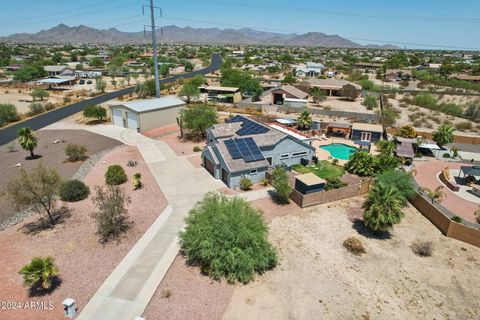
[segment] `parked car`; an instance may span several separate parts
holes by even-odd
[[[92,84],[93,83],[92,80],[88,80],[87,83],[88,84]]]
[[[84,85],[85,83],[85,79],[84,81],[83,79],[79,81],[80,86],[81,85]]]

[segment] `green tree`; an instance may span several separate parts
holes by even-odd
[[[12,179],[7,185],[6,191],[7,193],[16,205],[19,210],[26,206],[33,206],[38,213],[44,210],[47,214],[51,224],[53,227],[55,225],[55,221],[52,215],[55,205],[61,182],[61,178],[57,171],[53,169],[50,170],[41,163],[28,174],[26,170],[22,168],[19,176]]]
[[[55,265],[53,257],[34,257],[30,263],[22,267],[22,268],[19,272],[23,277],[23,282],[25,286],[30,286],[34,288],[34,289],[47,290],[51,288],[54,280],[59,271]]]
[[[200,136],[204,139],[206,136],[206,130],[213,125],[217,123],[218,115],[216,109],[210,106],[204,104],[200,104],[192,107],[183,109],[181,113],[182,119],[183,128],[187,130],[192,134],[196,136]]]
[[[92,215],[96,222],[97,226],[97,232],[100,236],[100,241],[103,243],[107,242],[111,239],[118,238],[123,233],[127,231],[129,227],[129,221],[128,211],[125,205],[130,202],[130,198],[126,195],[124,190],[118,186],[112,185],[108,185],[105,189],[100,186],[96,186],[96,195],[92,199],[93,204],[96,206],[97,210]]]
[[[408,125],[404,125],[406,126],[401,127],[399,132],[399,136],[404,138],[415,139],[418,135],[417,133],[412,126]]]
[[[288,84],[292,85],[296,83],[296,81],[297,81],[292,72],[290,72],[286,74],[283,81],[282,82],[282,83],[287,84]]]
[[[18,80],[24,82],[32,81],[33,80],[46,76],[46,72],[44,71],[43,66],[34,64],[36,65],[25,65],[23,66],[18,70],[14,73],[14,80]]]
[[[96,81],[95,85],[95,89],[100,92],[103,93],[105,93],[105,90],[107,85],[106,81],[102,80],[102,78],[100,77],[98,77],[94,80]]]
[[[185,255],[189,264],[199,266],[203,272],[218,281],[224,276],[230,284],[238,281],[242,283],[247,283],[253,279],[255,273],[261,273],[276,266],[277,262],[277,252],[267,240],[268,229],[259,211],[251,206],[249,202],[239,197],[231,198],[215,193],[207,193],[203,199],[190,212],[187,218],[185,231],[180,232],[180,243],[182,251]]]
[[[445,123],[445,124],[440,125],[437,129],[433,134],[433,141],[435,141],[439,147],[443,147],[443,146],[453,142],[454,135],[453,134],[455,130],[453,126]]]
[[[89,66],[94,67],[104,67],[105,65],[102,59],[97,57],[96,57],[91,60],[90,59]]]
[[[327,99],[327,95],[325,91],[320,89],[319,87],[313,87],[311,90],[310,94],[315,102],[318,103],[325,101]]]
[[[312,123],[312,119],[311,114],[308,110],[309,109],[304,109],[300,114],[297,120],[297,128],[300,130],[307,130],[311,128]]]
[[[259,81],[253,78],[248,72],[230,68],[226,67],[222,67],[221,71],[222,75],[220,79],[221,86],[233,87],[237,87],[244,93],[249,95],[260,96],[263,91]]]
[[[27,127],[23,127],[18,130],[18,136],[19,142],[22,148],[25,150],[30,152],[30,158],[34,158],[35,157],[34,150],[37,146],[38,144],[38,140],[36,136],[34,131],[31,128]]]
[[[111,79],[112,79],[112,83],[116,89],[117,86],[117,82],[115,81],[116,77],[120,76],[121,73],[119,68],[118,66],[114,64],[110,64],[108,68],[108,74]]]
[[[399,224],[403,215],[401,208],[402,197],[397,189],[393,186],[376,183],[372,187],[369,192],[365,201],[362,206],[364,210],[364,224],[370,229],[376,232],[385,232],[391,230],[395,224]]]
[[[278,202],[285,204],[289,203],[289,198],[291,191],[292,193],[292,188],[289,183],[288,175],[286,169],[282,166],[276,166],[272,172],[272,185],[275,190],[275,197]]]
[[[178,94],[178,96],[185,96],[187,99],[187,103],[191,103],[190,102],[193,97],[197,97],[200,95],[200,91],[197,85],[188,82],[184,84],[182,88]]]
[[[359,93],[355,87],[356,86],[354,86],[350,84],[345,84],[340,91],[342,97],[343,97],[348,100],[353,101],[358,97]]]
[[[35,101],[38,99],[40,99],[42,102],[44,99],[49,97],[49,92],[43,89],[38,88],[33,90],[31,94],[33,101]]]
[[[363,100],[362,105],[364,105],[368,110],[372,110],[378,107],[378,102],[377,97],[370,95],[366,95]]]
[[[406,206],[409,200],[415,197],[416,193],[416,188],[411,174],[405,172],[401,170],[387,170],[377,175],[377,183],[382,184],[386,187],[390,186],[394,186],[398,190],[401,197],[401,205]]]
[[[372,155],[363,151],[354,153],[355,154],[351,155],[349,161],[345,165],[345,169],[349,172],[361,176],[372,176],[376,174],[377,168],[377,159]]]
[[[170,68],[168,64],[163,64],[159,66],[159,74],[163,77],[165,77],[169,75],[170,70],[169,70]]]
[[[101,106],[97,105],[88,105],[83,111],[83,116],[86,118],[93,118],[99,120],[97,121],[102,121],[102,119],[106,117],[107,112],[105,108]]]
[[[20,119],[16,108],[13,104],[0,104],[0,127],[10,122],[16,121]]]

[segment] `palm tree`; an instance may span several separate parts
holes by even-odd
[[[436,201],[440,202],[445,196],[446,198],[446,193],[442,190],[444,190],[444,187],[443,186],[439,186],[433,190],[430,189],[426,187],[422,189],[423,191],[427,193],[427,195],[431,200],[432,204]]]
[[[54,264],[54,259],[51,257],[42,258],[40,257],[34,257],[30,263],[22,267],[22,268],[19,272],[23,277],[24,285],[33,287],[38,286],[42,289],[47,290],[51,288],[54,277],[58,274],[58,268]]]
[[[393,141],[385,140],[381,140],[376,143],[377,150],[383,155],[392,155],[395,150],[396,150],[396,145]]]
[[[306,109],[302,111],[297,120],[297,128],[301,130],[310,129],[312,122],[312,118],[310,112]]]
[[[18,136],[19,142],[22,148],[30,152],[30,157],[33,158],[35,157],[33,150],[37,147],[38,143],[38,140],[36,136],[34,131],[30,128],[28,127],[23,127],[18,130]]]
[[[453,126],[449,124],[445,123],[441,125],[436,129],[438,130],[433,133],[433,140],[437,143],[439,147],[441,147],[452,142],[453,142],[453,134],[455,130]]]
[[[361,152],[357,152],[350,156],[350,160],[345,164],[345,169],[349,172],[361,176],[371,176],[375,175],[377,168],[377,159],[372,155],[363,151],[359,151]]]
[[[380,232],[384,232],[392,229],[395,224],[398,224],[403,216],[403,212],[401,211],[402,197],[397,189],[393,186],[376,183],[369,192],[366,200],[361,207],[364,209],[364,222],[367,227],[374,231]]]

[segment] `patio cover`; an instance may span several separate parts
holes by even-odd
[[[461,166],[460,171],[461,172],[463,172],[464,176],[467,175],[469,175],[479,177],[480,175],[480,166]]]
[[[408,143],[402,143],[398,145],[396,151],[397,156],[407,158],[413,158],[414,156],[414,151],[412,147],[412,144]]]
[[[339,129],[348,130],[348,132],[351,128],[351,126],[350,124],[338,123],[329,123],[327,127],[330,128],[335,129]]]

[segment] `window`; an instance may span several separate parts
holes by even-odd
[[[302,152],[300,152],[292,153],[292,157],[298,157],[305,156],[309,153],[306,151]]]
[[[282,154],[280,155],[280,159],[286,159],[290,158],[290,154],[286,153],[287,154]]]
[[[258,173],[257,169],[254,169],[250,170],[250,175],[256,175]]]
[[[272,166],[273,162],[273,157],[266,157],[267,162],[268,160],[269,166]]]

